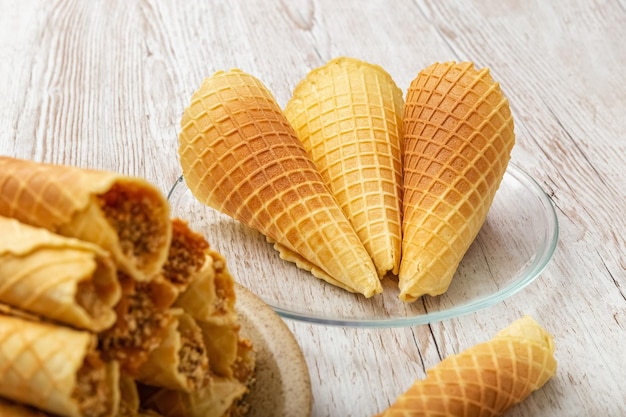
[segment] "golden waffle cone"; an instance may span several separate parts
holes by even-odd
[[[0,387],[0,396],[16,402],[27,404],[45,411],[69,417],[81,417],[86,414],[95,417],[111,417],[116,415],[119,402],[119,373],[116,363],[104,364],[95,350],[96,340],[93,334],[40,322],[34,322],[15,317],[0,315],[0,373],[2,380]]]
[[[401,242],[401,207],[402,167],[401,154],[403,95],[389,74],[381,67],[352,58],[342,57],[331,60],[327,64],[312,71],[296,87],[292,97],[285,107],[285,115],[295,129],[305,148],[312,158],[371,257],[381,278],[389,271],[397,275],[400,262]]]
[[[451,63],[435,64],[420,72],[408,89],[404,117],[404,163],[403,234],[402,260],[399,275],[400,298],[405,301],[412,301],[424,294],[438,295],[446,291],[461,260],[484,222],[507,166],[515,139],[513,121],[507,100],[503,94],[498,83],[493,81],[487,69],[476,70],[471,63]]]
[[[554,346],[552,336],[529,316],[517,320],[497,334],[492,340],[475,346],[457,355],[447,358],[428,371],[426,379],[418,381],[397,399],[395,403],[377,417],[446,417],[499,416],[545,384],[556,372],[556,362],[554,358]]]
[[[0,298],[1,302],[52,320],[62,322],[76,327],[94,331],[100,331],[112,325],[116,317],[113,309],[120,297],[121,292],[115,266],[108,253],[96,245],[54,234],[45,229],[32,227],[13,219],[0,216]]]
[[[362,293],[367,297],[383,291],[370,258],[352,227],[343,214],[283,113],[271,94],[259,80],[239,70],[232,70],[227,72],[219,72],[205,80],[199,90],[194,93],[181,121],[180,145],[179,152],[184,175],[189,188],[200,201],[259,231],[271,241],[279,243],[285,259],[298,255],[317,268],[310,268],[317,276],[337,284],[350,291]]]
[[[33,226],[45,228],[56,233],[95,243],[110,252],[121,270],[138,280],[147,280],[159,272],[166,259],[171,235],[171,227],[167,201],[160,191],[143,179],[124,176],[111,172],[90,170],[61,165],[46,164],[0,156],[0,215],[15,218],[22,222]]]

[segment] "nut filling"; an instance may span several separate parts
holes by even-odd
[[[119,277],[123,293],[122,298],[115,308],[117,315],[117,320],[113,327],[100,334],[99,342],[106,359],[114,359],[119,361],[122,368],[133,375],[146,359],[149,353],[160,344],[163,331],[171,319],[171,315],[153,299],[154,292],[149,290],[152,283],[137,283],[131,278],[120,272]]]
[[[88,417],[98,417],[105,416],[110,414],[111,403],[110,399],[112,395],[110,388],[107,383],[107,378],[106,365],[95,350],[92,348],[87,354],[84,360],[82,367],[78,370],[76,386],[72,395],[73,399],[77,401],[81,415]]]
[[[116,183],[105,193],[98,196],[99,205],[105,216],[118,234],[121,248],[123,253],[140,267],[151,261],[152,255],[157,254],[162,247],[164,237],[161,232],[165,225],[155,222],[153,218],[155,207],[160,207],[160,202],[157,202],[156,197],[141,189],[134,189],[131,184],[125,185]]]
[[[178,353],[179,359],[179,363],[178,370],[181,374],[186,376],[192,390],[201,386],[206,382],[206,378],[208,365],[207,354],[205,346],[200,334],[188,330],[181,332],[182,346]]]

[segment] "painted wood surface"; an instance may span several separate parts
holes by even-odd
[[[558,213],[560,240],[553,260],[533,284],[506,301],[471,314],[427,325],[386,329],[341,328],[286,321],[300,343],[310,369],[314,395],[313,416],[370,416],[381,410],[440,359],[485,340],[523,314],[531,314],[555,335],[559,368],[556,378],[506,415],[511,416],[626,416],[626,392],[622,386],[626,370],[626,88],[623,69],[626,65],[626,3],[616,0],[568,0],[563,2],[470,0],[393,2],[381,0],[355,1],[215,1],[189,2],[137,0],[81,1],[1,0],[0,5],[0,155],[109,170],[145,177],[166,192],[178,177],[177,138],[181,113],[203,78],[217,70],[238,67],[260,78],[284,106],[297,82],[312,69],[339,55],[353,56],[384,66],[404,91],[420,69],[436,61],[469,60],[489,68],[509,99],[515,117],[517,140],[511,160],[530,174],[552,198]],[[242,233],[255,240],[260,237],[225,222],[219,231],[231,239],[222,246],[225,256],[235,262],[246,254],[247,269],[268,272],[261,253],[234,253]]]

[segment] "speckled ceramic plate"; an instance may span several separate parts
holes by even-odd
[[[310,379],[307,366],[300,348],[292,333],[279,316],[266,304],[259,298],[241,285],[236,284],[237,300],[236,304],[241,324],[241,332],[252,341],[257,355],[256,374],[256,380],[248,395],[247,401],[252,407],[247,417],[306,417],[310,416],[312,404],[312,397]]]

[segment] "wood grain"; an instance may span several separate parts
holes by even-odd
[[[507,301],[476,313],[428,325],[387,329],[362,329],[321,326],[286,320],[301,345],[311,372],[314,391],[313,416],[369,416],[382,409],[440,359],[485,340],[522,314],[531,314],[556,336],[558,375],[541,390],[510,411],[507,416],[598,415],[626,415],[626,396],[620,384],[626,372],[626,215],[626,177],[626,93],[622,70],[626,65],[626,6],[623,0],[569,0],[562,2],[470,0],[400,2],[315,0],[178,2],[149,0],[78,1],[0,0],[0,154],[30,159],[104,169],[145,177],[166,192],[180,174],[177,158],[178,125],[183,108],[204,77],[217,70],[238,67],[259,77],[284,106],[297,82],[313,68],[338,55],[355,56],[384,66],[404,91],[420,69],[435,61],[468,60],[489,68],[509,99],[515,116],[517,140],[512,160],[532,175],[550,195],[558,211],[560,238],[555,257],[536,282]],[[231,221],[213,224],[224,238],[218,245],[243,281],[255,273],[270,278],[276,274],[264,251],[242,252],[241,239],[262,239]],[[279,275],[271,285],[281,285]]]

